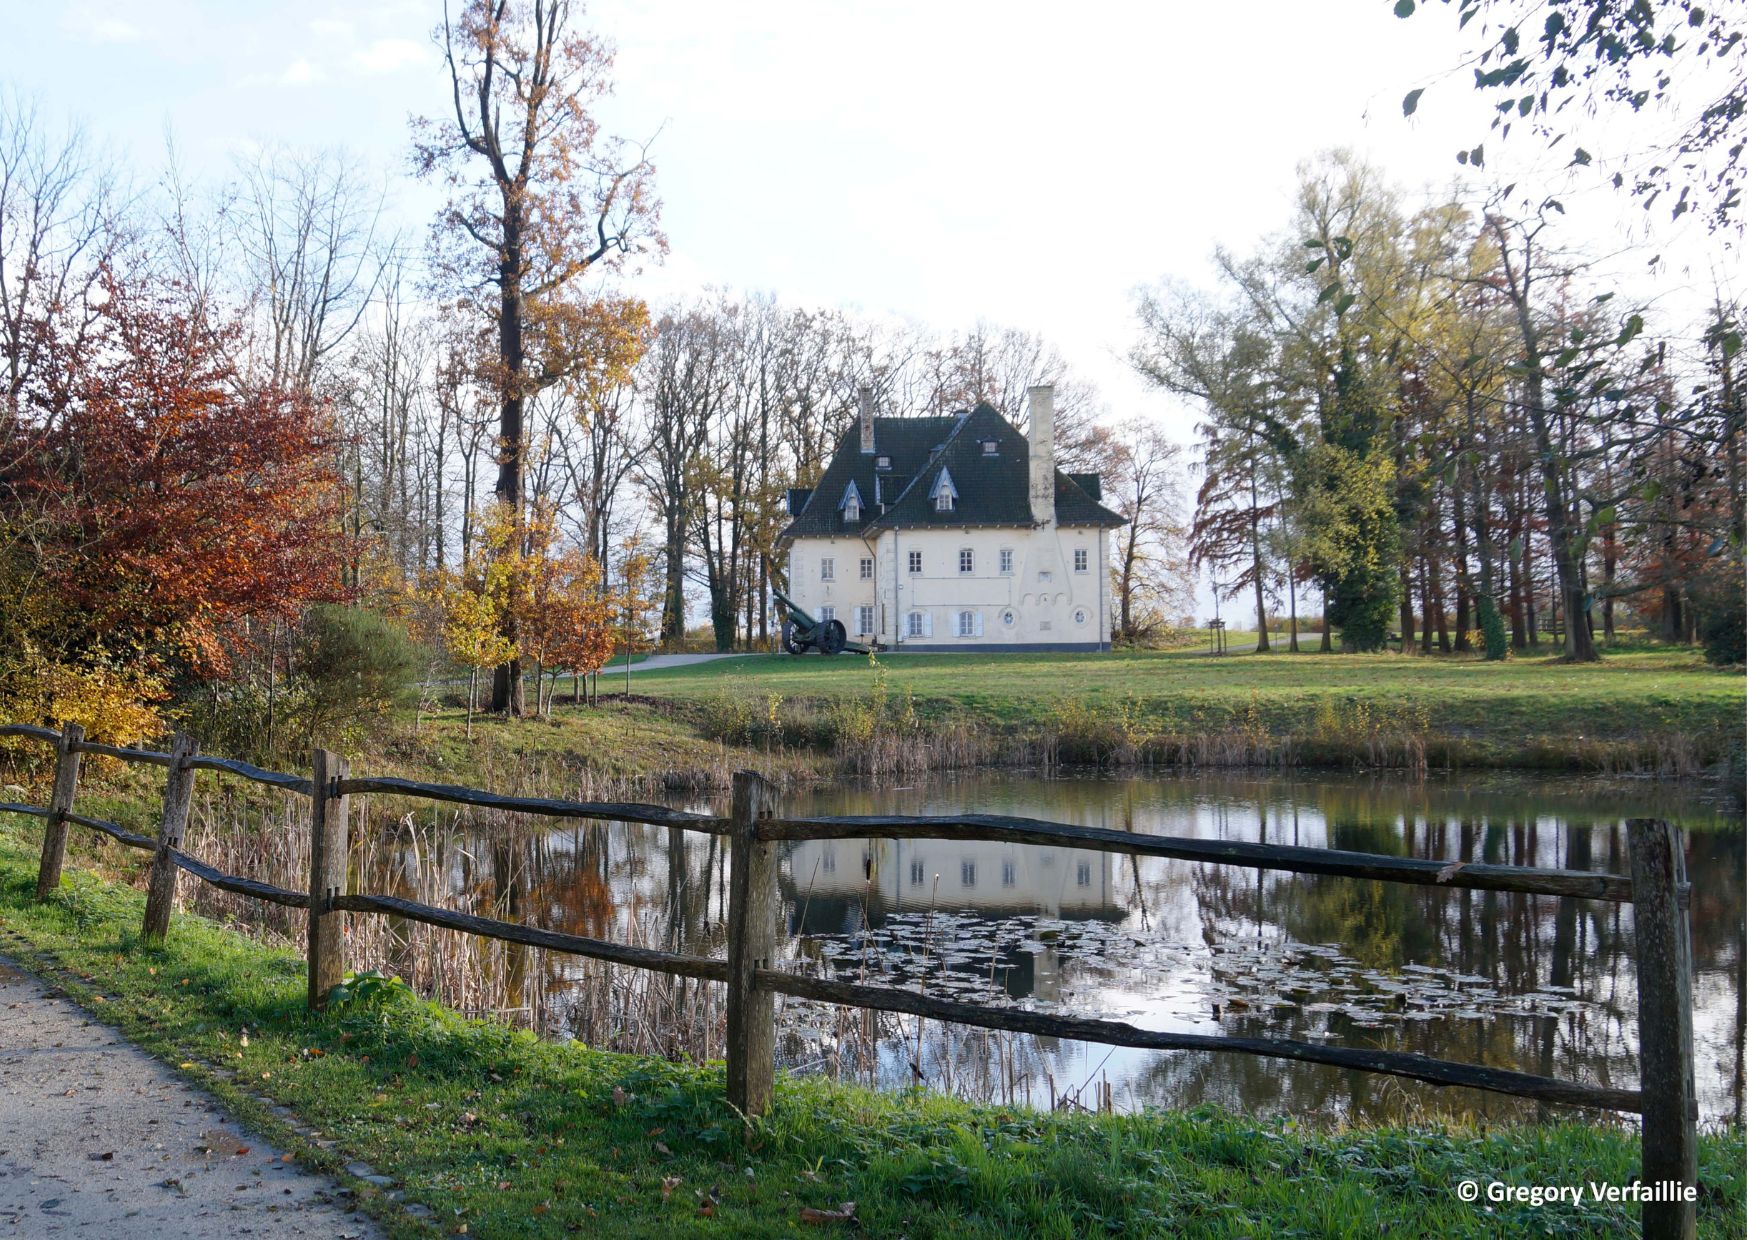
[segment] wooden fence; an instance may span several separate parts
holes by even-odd
[[[177,869],[229,892],[308,911],[308,1005],[319,1010],[346,969],[340,913],[383,914],[518,944],[727,984],[727,1090],[730,1103],[749,1116],[767,1110],[774,1071],[774,998],[776,994],[1013,1032],[1160,1050],[1245,1053],[1499,1092],[1528,1100],[1642,1115],[1642,1182],[1697,1186],[1696,1101],[1693,1072],[1689,891],[1679,831],[1661,819],[1629,821],[1631,875],[1436,861],[1328,849],[1148,835],[996,815],[780,818],[772,786],[752,772],[737,772],[727,818],[644,804],[507,796],[476,789],[389,778],[353,778],[344,757],[317,749],[308,778],[200,754],[193,738],[178,733],[168,753],[88,743],[77,724],[58,731],[27,725],[0,726],[0,734],[54,743],[57,763],[48,807],[0,802],[0,810],[46,818],[36,895],[45,900],[59,885],[68,825],[82,826],[153,854],[142,931],[147,941],[162,940],[169,929]],[[1045,845],[1358,879],[1630,903],[1635,906],[1641,1071],[1638,1090],[1601,1086],[1393,1051],[1331,1046],[1285,1039],[1157,1032],[1116,1021],[1076,1018],[940,999],[912,991],[791,973],[772,964],[779,939],[778,846],[782,841],[868,837],[979,840]],[[414,797],[557,818],[636,822],[727,836],[731,860],[727,960],[675,954],[459,913],[396,897],[347,891],[349,797],[366,793]],[[224,773],[308,797],[313,801],[309,890],[296,891],[220,872],[181,848],[197,771]],[[155,839],[74,811],[81,755],[88,753],[168,768],[160,826]],[[1643,1205],[1645,1236],[1692,1237],[1696,1226],[1693,1202],[1671,1201]]]

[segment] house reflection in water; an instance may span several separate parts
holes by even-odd
[[[854,943],[864,930],[880,930],[894,915],[957,914],[948,933],[932,942],[931,951],[951,969],[989,978],[992,969],[1014,998],[1058,999],[1059,953],[1053,941],[1044,941],[1041,950],[980,951],[975,924],[1019,917],[1118,922],[1127,915],[1113,891],[1113,856],[1097,851],[994,842],[927,839],[843,839],[798,841],[785,855],[780,884],[791,935],[848,936]]]

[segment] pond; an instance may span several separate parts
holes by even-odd
[[[1413,1052],[1617,1087],[1637,1084],[1632,908],[1588,900],[1416,887],[1025,845],[924,840],[837,840],[788,845],[782,860],[783,967],[963,999],[1125,1021],[1147,1029],[1279,1037]],[[985,811],[1135,832],[1350,849],[1413,857],[1627,873],[1625,818],[1665,816],[1687,827],[1692,898],[1697,1086],[1703,1119],[1742,1122],[1744,1098],[1744,839],[1741,817],[1690,789],[1652,783],[1452,776],[1413,780],[1356,776],[1041,777],[1026,773],[975,773],[910,787],[824,789],[785,796],[782,811],[798,815]],[[1246,1055],[1144,1051],[986,1031],[780,999],[780,1056],[789,1067],[897,1089],[912,1084],[988,1101],[1130,1109],[1215,1103],[1249,1113],[1376,1121],[1435,1116],[1534,1120],[1550,1111],[1502,1096]],[[727,861],[716,837],[631,824],[544,827],[460,818],[427,805],[396,821],[387,805],[354,862],[357,885],[563,930],[702,955],[724,955]],[[476,967],[498,983],[469,990],[457,962],[433,946],[454,936],[391,924],[383,942],[357,942],[459,1007],[512,1006],[549,1034],[669,1054],[720,1055],[720,988],[493,945]]]

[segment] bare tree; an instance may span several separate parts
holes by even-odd
[[[1116,533],[1112,571],[1117,603],[1117,632],[1131,642],[1165,623],[1168,616],[1183,611],[1191,597],[1184,542],[1186,533],[1183,517],[1184,450],[1155,423],[1136,417],[1111,430],[1100,428],[1092,438],[1103,459],[1101,472],[1108,481],[1105,500],[1129,522]]]
[[[33,104],[16,94],[0,95],[0,396],[5,402],[4,416],[14,420],[23,389],[45,366],[51,325],[63,346],[82,341],[96,318],[91,296],[105,263],[114,259],[123,242],[120,226],[122,196],[115,178],[77,126],[52,135]]]
[[[369,186],[356,161],[339,149],[306,154],[275,147],[242,167],[235,197],[250,292],[265,319],[264,355],[258,363],[273,386],[313,391],[320,366],[355,332],[382,278],[381,248],[376,244],[386,192]]]

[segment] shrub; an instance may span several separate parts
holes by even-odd
[[[1508,656],[1509,642],[1504,620],[1494,600],[1490,597],[1482,596],[1478,604],[1480,629],[1485,657],[1488,661],[1502,661]]]
[[[1744,578],[1741,563],[1732,556],[1732,564],[1709,571],[1695,594],[1700,613],[1699,635],[1707,662],[1724,666],[1743,664],[1748,653],[1748,623],[1745,619],[1744,598]]]
[[[414,699],[421,662],[417,648],[399,624],[371,611],[321,604],[307,612],[299,635],[294,666],[298,684],[298,725],[303,737],[340,740]]]

